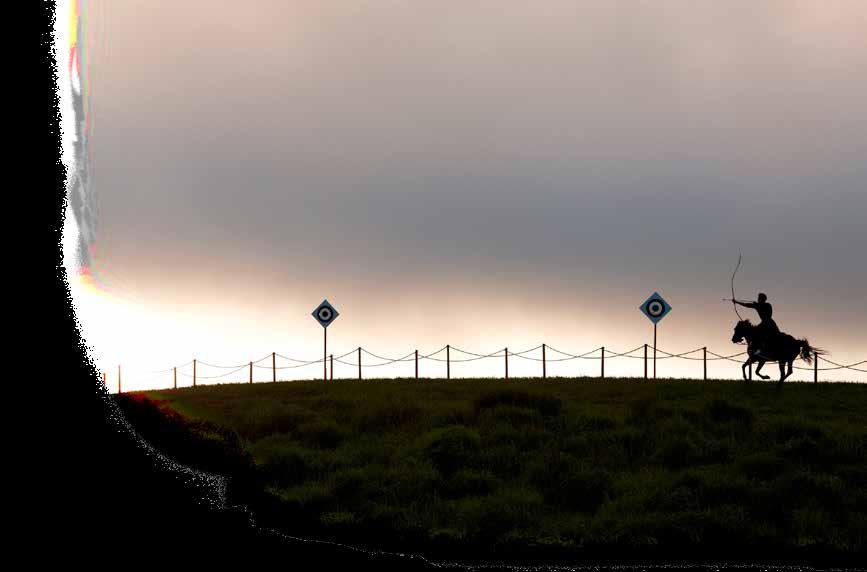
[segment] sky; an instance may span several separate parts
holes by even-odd
[[[543,343],[576,355],[603,346],[618,353],[653,342],[653,327],[637,307],[656,290],[674,307],[659,325],[659,347],[673,354],[702,347],[726,356],[744,350],[732,343],[731,277],[740,252],[744,259],[733,284],[740,299],[767,292],[780,328],[831,352],[828,358],[843,364],[867,359],[867,39],[867,4],[858,0],[820,1],[434,1],[105,0],[88,2],[88,95],[92,115],[90,180],[99,206],[86,285],[72,284],[79,319],[97,365],[113,389],[119,363],[124,369],[124,390],[171,386],[170,368],[196,359],[218,365],[242,365],[265,356],[255,379],[271,380],[270,353],[311,361],[322,357],[323,330],[309,313],[326,297],[341,313],[328,330],[329,353],[340,355],[360,346],[385,357],[432,353],[447,344],[479,353],[533,348]],[[503,375],[503,358],[452,365],[452,376]],[[599,360],[550,362],[548,375],[596,374]],[[658,376],[701,375],[701,361],[660,360]],[[642,359],[606,359],[607,375],[642,375]],[[540,362],[510,357],[510,375],[539,375]],[[412,376],[412,362],[368,369],[364,375]],[[279,371],[280,379],[322,376],[321,364]],[[710,376],[738,377],[738,363],[710,362]],[[354,355],[335,365],[334,377],[355,377]],[[445,363],[422,360],[421,376],[444,376]],[[867,381],[867,373],[823,373],[825,379]],[[247,368],[227,378],[199,382],[247,380]],[[183,366],[178,384],[189,384],[190,366]],[[199,376],[229,372],[201,366]],[[812,380],[812,372],[797,371],[794,380]]]

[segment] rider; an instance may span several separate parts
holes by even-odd
[[[736,304],[740,305],[744,307],[754,309],[759,315],[761,322],[758,324],[759,332],[766,340],[779,334],[780,330],[772,317],[773,310],[771,304],[767,302],[767,295],[764,293],[759,293],[755,302],[748,302],[736,300],[731,300]]]

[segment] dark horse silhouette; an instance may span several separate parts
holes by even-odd
[[[761,378],[767,380],[771,376],[761,374],[760,370],[767,361],[778,361],[781,376],[778,385],[782,385],[783,381],[792,374],[794,360],[799,357],[811,365],[814,355],[824,355],[824,351],[820,349],[811,347],[806,339],[797,339],[785,333],[780,333],[766,338],[762,335],[760,326],[753,326],[749,320],[740,320],[735,327],[732,342],[738,343],[746,339],[748,346],[747,351],[748,357],[742,367],[744,379],[748,379],[747,374],[747,368],[753,363],[758,363],[755,373]]]

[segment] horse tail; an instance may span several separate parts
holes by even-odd
[[[799,340],[800,350],[800,356],[808,365],[812,363],[814,356],[822,355],[826,355],[827,352],[819,348],[815,348],[810,345],[806,338]]]

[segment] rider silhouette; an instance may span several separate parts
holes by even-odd
[[[772,318],[773,310],[771,304],[767,302],[767,295],[763,293],[759,293],[756,302],[748,302],[736,300],[731,300],[736,304],[740,305],[744,307],[754,309],[758,314],[761,320],[758,326],[760,334],[767,340],[780,333],[778,326]]]

